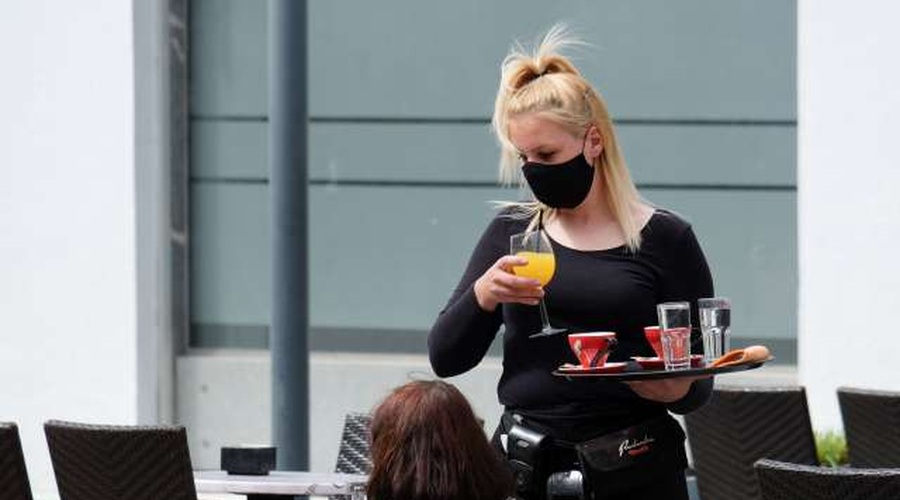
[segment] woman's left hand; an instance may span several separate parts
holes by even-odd
[[[677,378],[639,381],[634,381],[626,382],[633,391],[638,395],[646,399],[664,403],[671,403],[679,400],[685,396],[688,392],[692,383],[699,378],[695,377],[681,377]]]

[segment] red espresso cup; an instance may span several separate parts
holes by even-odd
[[[648,326],[644,328],[645,337],[649,343],[656,354],[657,357],[661,359],[663,356],[663,352],[662,343],[660,337],[660,330],[659,326]]]
[[[613,332],[587,332],[569,334],[568,339],[569,345],[572,351],[578,359],[582,368],[594,368],[604,366],[611,350],[616,342],[616,334]]]

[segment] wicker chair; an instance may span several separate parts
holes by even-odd
[[[44,427],[61,500],[197,500],[185,429],[181,427],[169,427],[92,425],[50,420]]]
[[[806,464],[817,464],[816,448],[809,416],[805,392],[802,387],[779,388],[715,388],[709,404],[684,417],[698,483],[700,497],[704,500],[756,500],[761,497],[753,467],[754,462],[762,458],[768,458]]]
[[[336,464],[334,472],[353,474],[368,474],[372,468],[369,439],[369,432],[371,421],[371,415],[362,413],[350,413],[346,415]]]
[[[17,426],[13,423],[0,423],[0,499],[7,500],[32,500],[32,496]]]
[[[787,463],[773,460],[763,459],[754,464],[755,469],[760,486],[763,500],[900,500],[900,469],[844,468],[831,468]]]
[[[849,461],[855,467],[900,467],[900,393],[894,392],[866,390],[844,387],[840,387],[837,391],[841,413],[848,445]]]

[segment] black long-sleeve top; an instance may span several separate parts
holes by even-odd
[[[577,363],[564,335],[528,339],[542,327],[538,307],[519,304],[501,304],[491,313],[478,306],[473,283],[503,255],[509,254],[510,235],[526,230],[527,221],[500,213],[488,226],[471,256],[464,275],[431,330],[428,340],[430,361],[435,373],[442,377],[454,376],[475,367],[483,357],[503,324],[503,370],[498,387],[499,400],[507,409],[530,415],[589,421],[594,428],[613,430],[665,413],[665,409],[684,414],[704,404],[712,391],[712,378],[695,382],[687,395],[679,401],[666,405],[638,397],[625,383],[593,379],[567,379],[554,376],[551,372],[564,362]],[[692,305],[692,321],[697,322],[696,300],[713,295],[712,279],[704,256],[690,225],[678,216],[666,210],[657,209],[642,230],[642,245],[636,253],[624,247],[595,251],[582,251],[568,248],[550,239],[556,258],[556,272],[545,290],[546,306],[553,326],[566,328],[570,331],[616,331],[618,343],[610,356],[610,361],[626,361],[632,356],[654,356],[653,351],[644,336],[643,327],[658,324],[656,304],[668,301],[689,301]]]

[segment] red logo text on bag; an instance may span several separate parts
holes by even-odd
[[[627,439],[621,442],[618,449],[620,458],[627,454],[632,457],[640,455],[649,452],[655,439],[645,435],[642,439],[638,440],[638,439],[631,440]]]

